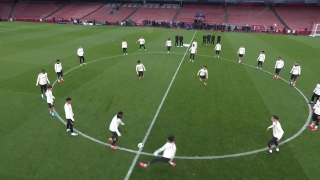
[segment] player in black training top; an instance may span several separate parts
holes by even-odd
[[[215,36],[214,33],[211,37],[211,45],[214,45],[215,40]]]
[[[206,39],[207,37],[205,33],[203,36],[203,40],[202,45],[206,44]]]
[[[179,38],[180,43],[180,47],[183,47],[183,36],[181,34]]]
[[[175,46],[178,47],[179,47],[179,36],[177,34],[175,37]]]
[[[211,35],[208,34],[206,38],[207,38],[206,45],[210,45]]]
[[[221,36],[220,33],[217,37],[217,43],[221,43]]]

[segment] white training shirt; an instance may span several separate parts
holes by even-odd
[[[55,97],[53,95],[51,90],[47,90],[45,94],[46,95],[47,103],[53,104],[53,99],[55,99]]]
[[[315,114],[320,115],[320,102],[318,99],[316,103],[313,107],[314,111]]]
[[[163,153],[162,157],[166,158],[171,159],[171,162],[175,156],[176,150],[177,149],[175,143],[173,142],[167,142],[165,145],[153,153],[157,155],[159,153],[163,151]]]
[[[74,116],[71,104],[65,103],[64,107],[66,119],[72,119],[70,120],[74,121],[73,115]]]
[[[264,62],[265,60],[265,54],[263,54],[261,53],[258,58],[257,61],[259,61]]]
[[[84,56],[84,52],[83,48],[78,48],[77,53],[78,56]]]
[[[320,95],[320,83],[318,83],[313,91],[313,93],[318,94],[316,95]]]
[[[54,68],[56,73],[59,72],[63,71],[62,70],[62,64],[60,63],[55,63]]]
[[[299,65],[295,66],[295,64],[290,72],[291,74],[296,75],[300,75],[301,73],[301,67]]]
[[[136,67],[136,71],[138,74],[138,71],[146,71],[145,66],[141,63],[139,64],[137,64]]]
[[[167,40],[166,42],[166,46],[171,47],[172,45],[172,44],[171,40]]]
[[[117,117],[119,116],[115,115],[110,124],[109,129],[110,131],[115,132],[119,135],[117,136],[121,136],[121,134],[118,129],[119,124],[125,125],[124,124],[121,120],[122,119]]]
[[[192,47],[194,45],[197,50],[197,42],[195,40],[192,44]]]
[[[277,60],[275,66],[276,69],[282,69],[284,66],[284,61],[280,59],[281,60]]]
[[[238,51],[238,54],[240,54],[244,55],[245,53],[245,48],[244,47],[240,47]]]
[[[221,49],[221,44],[216,44],[215,49],[213,50],[220,51]]]
[[[40,73],[37,78],[37,80],[36,85],[40,84],[41,85],[46,85],[48,81],[49,84],[51,82],[49,81],[47,73]]]
[[[279,121],[275,121],[277,122],[273,122],[273,124],[267,128],[272,128],[273,130],[273,136],[277,138],[277,139],[281,139],[284,133],[284,132]]]
[[[146,44],[145,43],[145,39],[141,38],[137,41],[141,44],[140,45]]]
[[[194,46],[192,46],[189,51],[192,53],[190,54],[195,54],[196,53],[196,49],[198,49]]]
[[[199,70],[198,75],[202,76],[206,76],[207,79],[208,77],[208,73],[207,69],[203,69],[203,68]]]
[[[123,41],[125,42],[122,42],[122,48],[127,48],[127,42]]]

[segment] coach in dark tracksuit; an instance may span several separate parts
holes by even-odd
[[[205,33],[203,36],[203,40],[202,45],[206,44],[206,37],[207,37]]]
[[[175,37],[175,46],[178,47],[179,45],[179,36],[177,34]]]
[[[217,43],[221,43],[221,35],[218,35],[217,38]]]
[[[180,43],[180,47],[183,47],[183,36],[181,34],[179,38]]]
[[[210,45],[211,35],[207,35],[206,39],[207,38],[206,44]]]
[[[215,40],[215,36],[214,33],[211,37],[211,45],[214,45]]]

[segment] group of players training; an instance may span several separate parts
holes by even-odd
[[[160,152],[164,151],[162,157],[158,157],[147,163],[139,162],[140,166],[145,168],[156,162],[166,162],[170,164],[174,167],[176,164],[172,162],[176,151],[176,146],[174,142],[174,136],[169,136],[165,145],[154,153],[157,156]],[[54,106],[53,102],[55,98],[52,93],[52,85],[47,86],[47,83],[50,84],[46,71],[43,69],[38,76],[36,86],[40,85],[40,90],[42,99],[46,99],[49,107],[50,115],[57,116],[54,111]],[[319,125],[320,113],[320,81],[314,89],[310,104],[313,104],[316,99],[316,103],[310,111],[313,111],[312,119],[312,123],[308,125],[312,131],[316,131]],[[278,120],[278,116],[274,115],[271,117],[272,125],[267,128],[267,130],[273,128],[273,138],[268,143],[269,149],[268,154],[272,154],[272,145],[276,144],[276,151],[279,151],[278,143],[283,136],[284,132]],[[123,112],[120,111],[115,115],[110,124],[109,129],[112,135],[113,136],[108,139],[112,144],[110,149],[117,150],[115,144],[121,134],[119,130],[119,125],[124,123],[122,122]],[[72,137],[79,135],[73,131],[74,117],[71,105],[72,101],[71,98],[66,98],[66,102],[64,106],[65,114],[67,121],[67,132],[71,132]],[[290,72],[291,76],[290,86],[295,87],[297,77],[301,75],[301,68],[296,61]],[[61,61],[57,60],[54,66],[55,71],[58,77],[57,81],[60,83],[64,82]],[[280,70],[285,66],[283,60],[279,57],[275,65],[275,71],[274,79],[279,79]],[[200,81],[203,81],[205,85],[208,78],[208,71],[205,65],[203,68],[198,71],[197,76],[200,76]],[[144,78],[144,72],[146,70],[143,64],[137,60],[136,71],[140,79]],[[214,45],[215,37],[214,35],[203,35],[203,45]],[[197,47],[197,41],[194,39],[190,48],[190,62],[193,62]],[[85,65],[84,51],[82,47],[80,46],[77,51],[77,55],[80,62],[80,66]],[[221,36],[217,35],[217,43],[214,49],[216,53],[215,57],[219,57],[221,49]],[[176,35],[175,38],[175,47],[188,47],[183,44],[183,36]],[[258,64],[257,69],[261,69],[266,56],[263,50],[258,57]],[[241,46],[237,53],[239,57],[239,62],[240,64],[245,53],[245,47]],[[137,42],[140,45],[139,50],[143,47],[146,52],[145,40],[142,36]],[[122,42],[122,47],[124,55],[128,55],[127,50],[127,43],[124,39]],[[166,43],[168,53],[170,52],[171,44],[170,37]]]

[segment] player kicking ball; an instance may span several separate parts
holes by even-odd
[[[141,162],[139,163],[141,167],[146,168],[154,163],[159,162],[169,163],[172,167],[175,167],[177,165],[173,162],[172,161],[175,156],[176,150],[176,146],[174,142],[174,136],[169,136],[167,140],[167,143],[162,147],[156,151],[154,153],[155,156],[159,156],[157,155],[161,152],[163,152],[163,153],[162,157],[157,157],[153,159],[150,162],[146,163]]]
[[[203,85],[207,85],[206,82],[208,78],[208,71],[206,66],[203,67],[203,68],[198,71],[197,76],[200,76],[199,80],[205,84]]]
[[[284,132],[279,121],[277,120],[279,119],[278,116],[274,115],[271,117],[272,125],[267,128],[267,131],[272,128],[273,130],[273,138],[268,142],[269,150],[267,153],[268,154],[272,154],[273,151],[272,148],[273,143],[276,147],[276,152],[279,152],[279,146],[278,144],[284,133]]]

